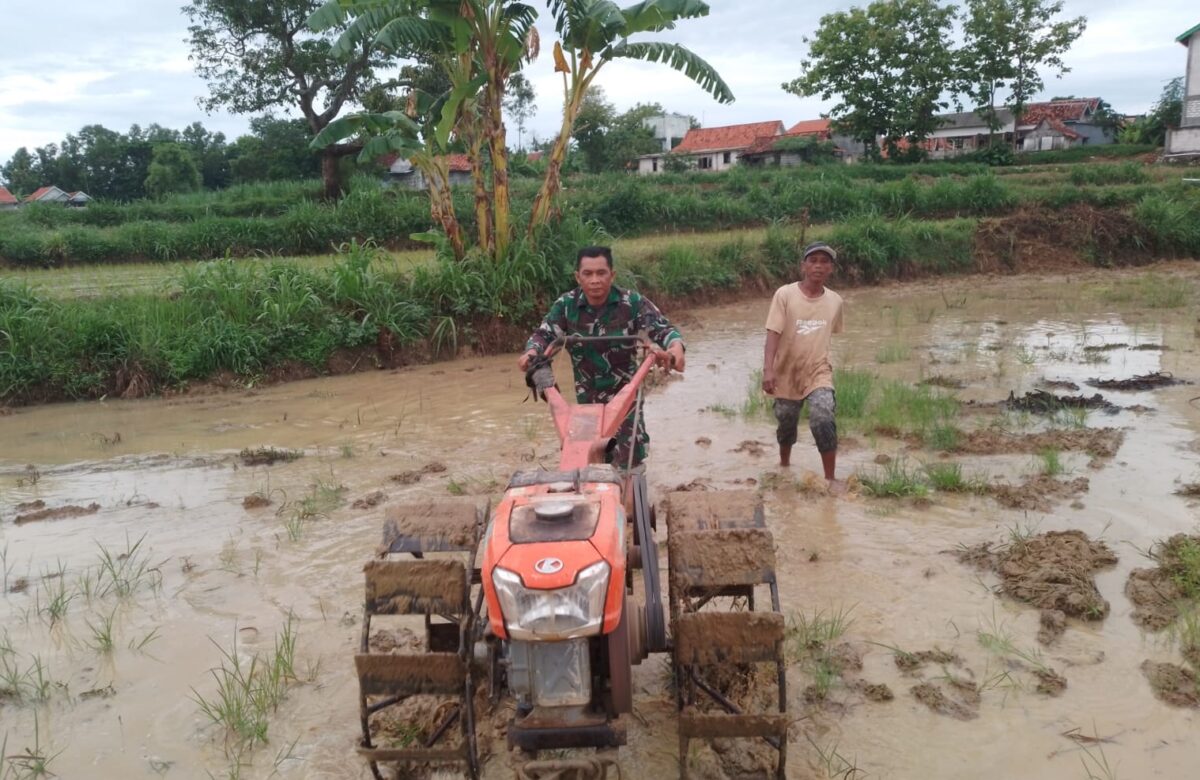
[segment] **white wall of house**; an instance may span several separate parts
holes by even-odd
[[[692,166],[698,170],[709,171],[723,171],[735,166],[740,156],[739,152],[735,150],[707,152],[690,155]]]
[[[1184,88],[1185,96],[1180,129],[1168,131],[1165,151],[1168,156],[1200,156],[1200,31],[1196,31],[1188,41],[1188,54]]]
[[[663,172],[664,159],[664,155],[652,155],[639,158],[638,163],[638,175],[651,175]]]
[[[654,133],[654,137],[662,143],[663,152],[670,152],[672,139],[682,139],[691,127],[690,116],[674,113],[669,113],[644,119],[644,125]]]

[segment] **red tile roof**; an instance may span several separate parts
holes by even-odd
[[[0,185],[0,204],[7,205],[17,204],[19,202],[6,187]]]
[[[673,149],[671,153],[696,153],[709,151],[738,150],[749,147],[760,137],[780,135],[784,129],[781,121],[773,121],[707,128],[690,129],[680,144]]]
[[[451,154],[445,157],[448,161],[448,170],[454,172],[471,172],[470,157],[466,154]],[[385,167],[391,167],[401,156],[397,153],[391,152],[378,158],[378,163]]]
[[[527,158],[528,162],[537,162],[543,159],[545,152],[540,150],[536,151],[532,151],[528,153]]]
[[[1099,102],[1098,98],[1079,99],[1055,101],[1040,103],[1032,103],[1026,106],[1021,117],[1021,126],[1037,125],[1044,119],[1063,121],[1083,121],[1089,111],[1095,111]]]
[[[52,186],[45,186],[38,189],[30,195],[25,198],[25,202],[32,202],[37,200],[55,188]]]
[[[801,121],[786,131],[786,135],[807,135],[811,134],[828,135],[831,133],[831,123],[829,119],[825,118]]]

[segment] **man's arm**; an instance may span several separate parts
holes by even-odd
[[[635,322],[635,329],[647,331],[651,340],[666,351],[671,357],[671,365],[676,371],[683,372],[685,367],[685,346],[682,336],[679,332],[650,300],[643,297],[640,301],[640,306]]]
[[[778,290],[771,302],[766,323],[766,336],[763,355],[763,369],[762,390],[768,394],[773,394],[776,386],[776,379],[774,366],[782,331],[786,321],[785,306]]]
[[[525,351],[518,360],[518,366],[523,371],[527,370],[530,361],[535,355],[544,353],[554,341],[565,334],[567,325],[564,296],[556,300],[543,320],[530,336],[525,346]]]
[[[776,383],[774,367],[780,336],[778,332],[767,330],[763,356],[762,387],[763,391],[768,394],[774,394]]]

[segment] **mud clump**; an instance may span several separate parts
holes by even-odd
[[[432,462],[419,469],[407,471],[391,476],[390,480],[398,484],[406,485],[418,483],[423,476],[445,472],[447,469],[446,465],[439,462]]]
[[[1151,569],[1133,569],[1126,583],[1125,592],[1135,606],[1132,617],[1139,626],[1152,631],[1158,631],[1172,624],[1180,614],[1180,605],[1189,600],[1195,600],[1200,594],[1200,536],[1178,534],[1152,546],[1150,556],[1158,565]]]
[[[247,510],[252,510],[266,507],[271,505],[272,501],[266,496],[260,493],[254,493],[244,497],[242,501],[243,508]]]
[[[1015,434],[992,429],[972,431],[961,437],[955,451],[963,454],[976,455],[1011,454],[1035,454],[1048,449],[1063,451],[1083,451],[1098,457],[1110,458],[1114,456],[1124,441],[1124,432],[1113,428],[1089,428],[1077,430],[1059,430],[1025,434]]]
[[[291,462],[302,457],[303,453],[297,450],[277,449],[273,447],[260,447],[255,449],[246,448],[241,451],[238,456],[244,466],[250,467],[259,466],[271,466],[278,462]]]
[[[963,660],[956,654],[935,648],[934,650],[921,651],[914,653],[899,651],[894,654],[894,662],[898,669],[908,674],[912,674],[918,671],[924,666],[931,663],[943,666],[962,666]]]
[[[1058,640],[1065,631],[1067,626],[1065,613],[1055,608],[1041,611],[1039,622],[1040,626],[1037,636],[1038,640],[1041,644],[1049,646]]]
[[[894,700],[895,694],[888,685],[880,683],[869,683],[864,680],[852,680],[847,682],[847,687],[852,690],[860,694],[869,701],[879,703],[889,702]]]
[[[17,577],[12,583],[9,588],[9,593],[15,594],[19,594],[27,592],[30,583],[26,577]]]
[[[1005,404],[1010,411],[1023,411],[1038,414],[1053,414],[1065,408],[1098,410],[1113,414],[1120,410],[1120,407],[1110,402],[1097,392],[1090,397],[1081,395],[1075,396],[1062,396],[1040,390],[1032,390],[1018,398],[1012,390]]]
[[[1039,669],[1034,671],[1034,675],[1038,680],[1035,691],[1051,697],[1058,697],[1067,689],[1067,681],[1065,677],[1050,669]]]
[[[1175,378],[1170,372],[1155,372],[1144,375],[1137,375],[1128,379],[1100,379],[1094,378],[1087,380],[1086,385],[1100,389],[1135,391],[1145,391],[1180,384],[1192,384],[1188,381]]]
[[[382,491],[377,490],[355,500],[352,504],[352,508],[362,510],[376,507],[381,503],[387,500],[387,495]]]
[[[46,504],[43,500],[38,499],[33,501],[18,503],[14,508],[16,512],[21,513],[28,512],[45,508]]]
[[[960,561],[997,572],[1001,580],[1001,593],[1046,610],[1056,610],[1070,616],[1088,620],[1102,620],[1109,613],[1110,605],[1100,594],[1095,584],[1093,572],[1117,564],[1117,557],[1105,543],[1091,540],[1082,531],[1071,530],[1060,532],[1049,532],[1028,538],[1020,538],[994,549],[990,542],[960,551],[956,554]]]
[[[1195,482],[1191,483],[1185,484],[1175,491],[1174,491],[1176,495],[1187,497],[1200,497],[1200,482]],[[17,509],[21,509],[19,505]]]
[[[1148,680],[1156,697],[1164,702],[1176,707],[1200,708],[1200,682],[1192,671],[1172,663],[1160,663],[1146,660],[1140,668]]]
[[[71,505],[55,508],[45,508],[35,511],[17,515],[14,520],[14,524],[18,526],[34,522],[92,515],[99,511],[100,505],[96,503],[92,503],[85,507]]]
[[[1043,380],[1041,383],[1042,386],[1050,389],[1064,390],[1074,392],[1080,390],[1079,385],[1073,382],[1064,380]]]
[[[744,453],[754,457],[760,457],[766,454],[766,445],[762,442],[754,440],[744,440],[735,448],[730,452],[737,453]]]
[[[695,445],[702,447],[707,447],[711,446],[712,442],[711,438],[705,437],[700,437],[695,440]]]
[[[1044,474],[1029,478],[1019,485],[988,485],[988,491],[997,502],[1008,508],[1027,511],[1048,511],[1053,501],[1066,499],[1089,491],[1089,480],[1083,476],[1069,481],[1055,479]]]
[[[922,380],[919,385],[938,387],[949,389],[964,389],[966,384],[963,380],[938,374]]]
[[[950,696],[939,686],[926,681],[911,688],[909,693],[935,713],[963,720],[971,720],[978,717],[979,694],[977,688],[972,684],[952,678],[951,687],[960,694],[954,698]]]

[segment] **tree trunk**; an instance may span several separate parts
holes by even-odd
[[[498,260],[505,257],[511,240],[509,179],[507,153],[502,111],[503,77],[491,79],[485,91],[484,134],[489,146],[492,168],[492,207],[494,248],[492,254],[493,259]],[[494,74],[499,66],[492,64]]]
[[[560,174],[576,117],[587,85],[582,83],[576,88],[569,101],[564,107],[563,123],[559,135],[549,155],[545,177],[533,204],[527,234],[531,238],[537,229],[548,222],[552,214],[551,209],[555,198],[561,189]]]
[[[448,161],[444,159],[436,160],[428,153],[413,157],[412,162],[418,167],[425,179],[430,197],[431,217],[443,230],[451,246],[456,261],[461,261],[465,256],[465,249],[461,227],[457,219],[451,195],[448,172]]]
[[[490,256],[495,257],[495,237],[492,231],[492,205],[487,192],[482,155],[482,140],[476,132],[472,137],[469,147],[474,191],[475,212],[477,225],[478,243]]]
[[[321,154],[321,169],[323,185],[323,195],[324,199],[332,201],[339,199],[343,193],[339,172],[339,160],[341,156],[337,152],[335,147],[327,147]]]

